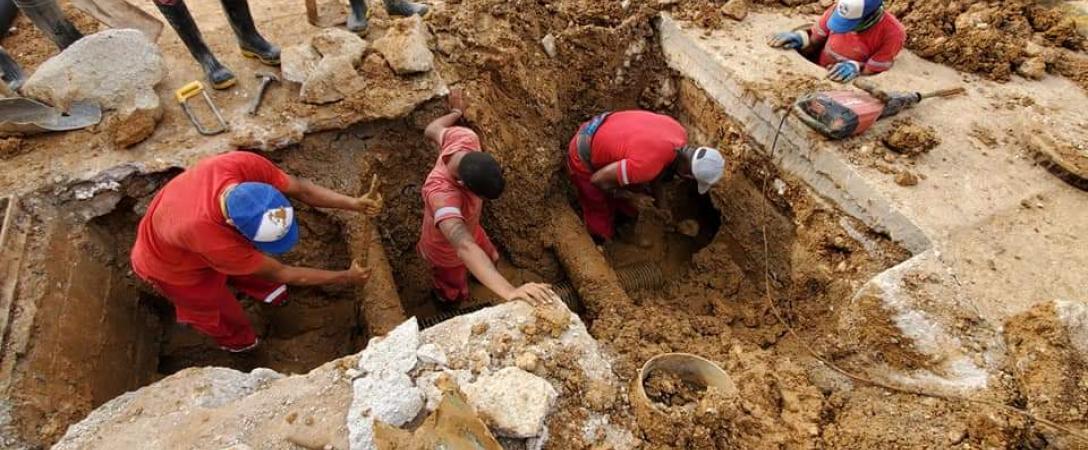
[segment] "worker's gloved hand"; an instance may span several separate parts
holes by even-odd
[[[861,72],[861,68],[858,62],[848,60],[837,63],[830,68],[828,74],[828,78],[833,81],[844,83],[852,81],[859,76]]]
[[[803,48],[805,45],[805,36],[799,31],[790,31],[786,32],[781,32],[774,34],[768,43],[771,47],[797,50]]]
[[[369,217],[374,217],[381,213],[384,203],[382,194],[378,191],[379,183],[378,177],[375,173],[372,178],[372,182],[368,191],[365,195],[356,199],[356,210]]]

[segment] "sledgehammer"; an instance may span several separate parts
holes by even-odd
[[[256,73],[255,77],[262,79],[256,93],[249,106],[247,112],[248,115],[255,116],[263,100],[264,95],[268,85],[273,82],[278,82],[279,78],[275,74],[263,72],[265,73]]]

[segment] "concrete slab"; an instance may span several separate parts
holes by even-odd
[[[917,187],[902,187],[877,164],[867,163],[855,149],[874,144],[891,129],[892,120],[881,121],[865,135],[838,142],[827,141],[792,116],[784,122],[773,159],[786,171],[804,181],[819,194],[876,230],[883,230],[916,256],[867,283],[854,300],[873,294],[882,299],[884,315],[903,333],[903,346],[931,358],[923,367],[890,367],[898,378],[922,385],[969,390],[985,386],[986,374],[995,375],[1003,350],[1000,336],[985,330],[1000,330],[1004,320],[1040,302],[1058,298],[1088,301],[1084,271],[1072,269],[1088,263],[1088,195],[1070,187],[1033,163],[1018,135],[1023,126],[1036,126],[1060,140],[1077,144],[1088,143],[1088,94],[1060,76],[1031,81],[1019,78],[1000,84],[936,64],[904,51],[892,71],[870,78],[883,89],[924,91],[963,85],[968,95],[924,103],[899,115],[936,130],[942,143],[913,161],[910,170],[925,177]],[[754,12],[743,23],[727,22],[724,29],[702,30],[663,14],[657,26],[668,65],[699,85],[768,152],[786,108],[799,95],[816,90],[844,89],[825,80],[825,71],[796,53],[769,48],[765,41],[773,32],[791,28],[816,17],[790,17]],[[848,309],[841,313],[843,327],[866,314]],[[982,321],[980,326],[964,326],[965,321]]]

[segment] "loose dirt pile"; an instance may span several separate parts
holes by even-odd
[[[903,119],[895,122],[891,131],[883,139],[883,143],[891,150],[906,156],[915,156],[927,152],[941,143],[940,139],[932,127],[920,125],[909,119]]]

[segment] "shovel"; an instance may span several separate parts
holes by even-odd
[[[123,0],[71,0],[72,5],[110,27],[116,29],[129,28],[138,30],[144,33],[152,42],[156,42],[163,28],[163,23],[143,10]]]
[[[28,135],[54,131],[67,131],[81,129],[99,123],[102,117],[101,107],[97,103],[85,102],[75,102],[71,104],[68,113],[28,98],[17,97],[0,99],[0,135],[18,134]]]

